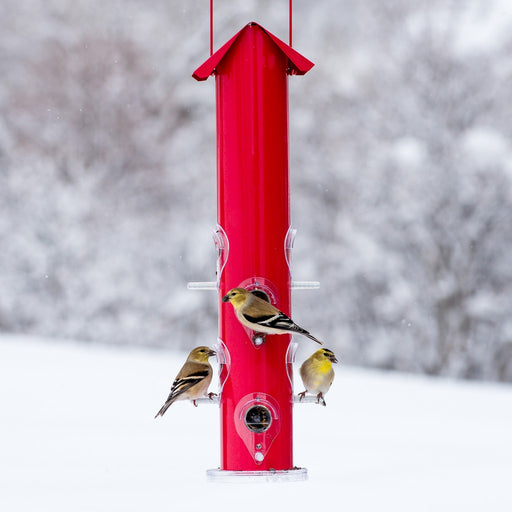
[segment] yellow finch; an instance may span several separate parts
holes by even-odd
[[[304,398],[307,392],[317,395],[317,403],[321,403],[325,406],[324,396],[330,388],[334,378],[334,372],[332,364],[338,362],[333,352],[328,349],[319,349],[306,359],[300,368],[300,374],[306,390],[299,394],[300,399]]]
[[[166,401],[155,417],[162,416],[174,401],[191,399],[196,407],[195,400],[203,396],[207,396],[211,399],[216,394],[212,393],[206,394],[212,378],[212,368],[208,361],[209,357],[217,354],[207,346],[201,346],[193,349],[190,353],[185,363],[176,377],[173,383],[168,397]]]
[[[265,300],[242,288],[234,288],[227,293],[222,299],[223,302],[230,302],[233,306],[238,320],[245,326],[256,332],[273,334],[299,333],[311,339],[320,344],[323,344],[307,331],[294,323],[289,317]]]

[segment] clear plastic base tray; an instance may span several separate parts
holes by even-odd
[[[234,483],[253,482],[289,482],[306,481],[308,478],[307,468],[295,468],[290,470],[260,471],[234,471],[215,469],[210,469],[206,471],[208,482]]]

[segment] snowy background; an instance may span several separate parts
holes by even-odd
[[[294,280],[320,280],[322,290],[294,292],[294,316],[349,364],[471,379],[512,381],[512,101],[512,6],[508,1],[452,0],[328,0],[313,3],[295,0],[294,47],[317,64],[305,77],[290,77],[292,220],[298,230],[293,261]],[[189,75],[208,57],[208,13],[205,1],[133,0],[3,0],[0,5],[0,322],[1,332],[122,345],[187,349],[200,343],[212,344],[217,336],[215,293],[186,291],[186,281],[214,280],[215,254],[211,236],[216,220],[214,82],[197,83]],[[287,40],[287,2],[266,0],[220,1],[215,2],[215,48],[251,19]]]
[[[94,346],[2,335],[0,339],[0,510],[8,512],[122,512],[160,510],[191,512],[257,510],[259,506],[272,510],[337,510],[373,512],[459,512],[509,512],[512,508],[510,481],[512,470],[512,388],[503,384],[475,383],[346,367],[339,368],[334,384],[326,399],[328,407],[306,404],[294,405],[294,463],[308,469],[309,481],[297,483],[212,483],[207,481],[205,471],[219,465],[218,406],[210,405],[193,406],[188,402],[177,402],[158,420],[152,419],[166,397],[170,380],[182,363],[185,353]]]

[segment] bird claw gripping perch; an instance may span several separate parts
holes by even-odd
[[[215,394],[217,393],[209,392],[207,395],[208,398],[213,401],[213,398],[219,395]],[[198,405],[196,401],[196,399],[192,400],[192,402],[195,407],[198,407]]]
[[[317,403],[322,405],[325,406],[326,406],[326,403],[323,397],[323,393],[321,391],[317,396]]]

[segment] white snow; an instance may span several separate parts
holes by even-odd
[[[469,55],[472,53],[491,50],[499,45],[510,31],[512,23],[512,10],[509,2],[498,0],[493,3],[493,8],[489,9],[489,2],[476,2],[468,3],[466,10],[460,13],[457,25],[458,36],[455,40],[455,47],[461,54]],[[454,21],[452,12],[452,23]]]
[[[152,418],[166,396],[171,381],[181,365],[184,355],[171,352],[113,348],[9,336],[0,337],[0,510],[11,512],[145,511],[150,510],[194,511],[278,509],[368,511],[512,511],[510,480],[512,473],[512,386],[465,383],[340,367],[325,408],[307,403],[295,406],[295,465],[308,467],[309,481],[302,483],[207,483],[205,469],[218,467],[219,433],[217,405],[193,407],[187,402],[177,402],[159,421]]]
[[[392,147],[393,155],[398,163],[405,167],[412,168],[416,168],[425,161],[426,155],[426,149],[424,144],[419,140],[417,138],[408,136],[409,137],[402,137],[397,139]]]
[[[505,157],[508,161],[512,161],[512,151],[508,140],[498,131],[491,128],[476,128],[468,131],[464,137],[463,146],[469,157],[475,160],[480,166],[491,165],[496,165],[500,158]]]

